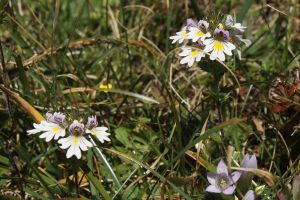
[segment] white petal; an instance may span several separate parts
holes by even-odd
[[[206,45],[203,51],[207,53],[211,52],[214,48],[213,47],[213,43],[211,44]]]
[[[213,60],[215,60],[217,58],[218,52],[214,50],[213,50],[210,55],[210,59]]]
[[[71,145],[67,152],[66,157],[69,158],[73,156],[74,154],[75,156],[75,146],[73,145]]]
[[[181,59],[180,64],[184,64],[188,63],[191,58],[190,56],[186,56],[188,57],[183,57],[185,58]]]
[[[192,56],[188,62],[188,66],[191,67],[193,64],[195,60],[194,56],[193,58]]]
[[[76,157],[78,158],[76,159],[80,159],[81,157],[81,152],[79,146],[75,146],[74,148]]]
[[[218,60],[225,61],[225,55],[223,51],[218,51],[218,55],[216,56],[220,59]]]

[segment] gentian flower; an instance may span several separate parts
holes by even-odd
[[[85,132],[96,136],[101,143],[104,143],[104,141],[109,141],[111,140],[107,137],[111,134],[107,132],[105,132],[109,129],[106,127],[96,127],[98,126],[98,122],[97,121],[96,116],[90,116],[92,117],[88,117],[88,121],[86,125],[86,130]]]
[[[46,115],[46,120],[41,121],[41,123],[39,124],[33,123],[34,129],[30,130],[27,131],[28,135],[35,134],[40,132],[44,132],[38,137],[42,138],[45,138],[46,142],[52,141],[53,137],[56,141],[59,137],[64,137],[65,135],[66,123],[65,118],[67,117],[63,114],[59,112],[55,112],[54,114],[48,113]]]
[[[241,191],[243,193],[245,193],[249,188],[253,179],[254,175],[253,173],[249,172],[242,172],[242,174],[239,180],[238,187]],[[241,165],[239,165],[243,168],[253,168],[257,169],[257,160],[255,155],[252,155],[246,154],[241,162]]]
[[[222,193],[226,195],[230,195],[234,193],[236,187],[235,184],[237,182],[241,175],[241,173],[237,171],[230,174],[229,174],[227,165],[225,163],[222,159],[218,164],[217,167],[217,174],[208,172],[207,174],[207,178],[210,184],[206,189],[207,192],[216,193]]]
[[[181,31],[177,32],[176,35],[170,37],[170,39],[174,40],[172,42],[172,44],[177,42],[177,40],[180,44],[181,43],[186,39],[187,39],[187,33],[188,35],[187,31],[187,27],[185,27],[187,26],[183,27]]]
[[[215,60],[217,58],[222,61],[225,61],[225,54],[232,56],[232,50],[236,49],[235,48],[235,46],[230,42],[229,41],[229,32],[225,30],[222,28],[216,28],[214,32],[214,37],[209,39],[207,39],[203,42],[205,46],[205,47],[204,51],[207,53],[211,52],[210,57],[211,60]]]
[[[205,38],[211,37],[211,35],[208,31],[209,24],[208,22],[204,20],[200,20],[197,26],[193,26],[189,27],[189,31],[190,31],[187,36],[187,39],[191,39],[193,41],[191,42],[196,42],[200,39],[202,42],[206,39]]]
[[[90,142],[83,136],[84,132],[84,124],[80,123],[76,120],[75,119],[71,125],[70,124],[69,131],[71,135],[65,138],[58,140],[58,143],[61,144],[60,148],[65,149],[69,148],[68,149],[66,156],[68,158],[72,157],[74,154],[79,160],[81,157],[81,150],[83,151],[87,151],[89,147],[91,147],[93,146],[91,142]]]
[[[190,68],[194,63],[195,61],[198,62],[200,61],[202,57],[205,57],[205,53],[200,49],[193,49],[189,47],[183,47],[182,50],[182,52],[178,55],[184,57],[180,62],[180,64],[185,64],[187,63]]]

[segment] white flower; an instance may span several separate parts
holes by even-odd
[[[195,61],[198,62],[200,61],[202,57],[205,57],[205,53],[202,50],[198,49],[194,49],[187,47],[182,48],[183,51],[178,55],[184,57],[180,62],[180,64],[184,64],[188,63],[188,66],[191,67],[194,63]]]
[[[212,35],[209,32],[205,33],[198,28],[196,27],[190,27],[189,30],[190,31],[187,36],[187,39],[192,39],[192,42],[196,42],[200,39],[203,42],[204,41],[206,37],[210,37]]]
[[[89,148],[93,146],[91,142],[89,142],[84,136],[78,135],[80,136],[72,135],[65,138],[58,140],[58,143],[61,144],[60,148],[65,149],[69,148],[68,149],[66,156],[68,158],[72,157],[74,154],[79,160],[81,157],[81,150],[83,151],[87,151],[88,149]]]
[[[244,29],[248,28],[246,27],[241,25],[241,23],[236,23],[232,26],[231,27],[233,28],[240,31],[240,32],[244,32]]]
[[[54,138],[56,140],[60,137],[64,137],[65,135],[65,129],[63,125],[43,120],[40,124],[36,124],[36,123],[33,124],[34,128],[35,129],[29,130],[27,131],[28,135],[30,135],[38,133],[43,132],[39,137],[45,139],[47,143],[48,142],[50,141]]]
[[[176,35],[170,37],[170,39],[174,40],[172,42],[172,44],[177,42],[177,40],[180,44],[181,43],[186,39],[187,39],[187,33],[188,35],[187,31],[187,27],[185,27],[187,26],[183,27],[181,31],[176,33]]]
[[[105,132],[109,129],[106,127],[97,127],[93,128],[91,130],[87,129],[86,132],[87,133],[91,133],[91,134],[96,136],[101,143],[104,143],[104,141],[110,141],[109,137],[107,137],[111,134],[107,132]]]
[[[226,54],[230,56],[232,55],[232,51],[233,49],[234,51],[235,47],[232,43],[228,41],[229,33],[229,32],[222,29],[217,28],[214,32],[214,38],[207,39],[203,42],[205,46],[205,47],[204,51],[207,53],[211,52],[210,54],[210,58],[211,60],[215,60],[217,58],[222,61],[225,61],[225,54]]]
[[[109,129],[106,127],[97,127],[98,123],[96,117],[97,116],[90,116],[92,117],[88,117],[88,121],[86,127],[87,127],[86,132],[86,133],[90,133],[98,138],[98,140],[102,143],[104,143],[104,141],[110,141],[109,137],[107,137],[111,134],[107,132],[105,132]]]

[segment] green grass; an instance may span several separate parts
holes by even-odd
[[[102,144],[97,142],[99,149],[90,150],[82,160],[65,158],[65,151],[58,148],[54,142],[48,143],[34,136],[27,136],[26,131],[33,128],[34,116],[4,90],[0,90],[0,194],[0,198],[14,199],[12,193],[19,198],[53,199],[57,198],[108,199],[169,199],[180,196],[186,199],[217,199],[221,197],[204,192],[208,184],[206,177],[208,169],[212,171],[220,159],[225,159],[229,155],[228,146],[234,146],[233,160],[240,162],[244,153],[256,153],[259,168],[269,172],[278,179],[272,186],[263,178],[256,175],[250,188],[257,191],[262,199],[275,199],[276,192],[282,192],[291,199],[290,185],[295,174],[299,173],[299,111],[292,106],[299,105],[299,87],[293,97],[289,97],[288,109],[279,113],[272,112],[271,107],[276,103],[269,98],[269,92],[276,77],[281,77],[287,85],[292,82],[293,74],[299,67],[299,4],[295,1],[253,1],[219,0],[206,5],[208,1],[166,1],[68,0],[44,1],[15,1],[1,0],[0,5],[0,30],[1,88],[5,87],[15,92],[43,115],[50,111],[62,111],[71,118],[84,119],[90,115],[97,114],[101,124],[110,127],[111,142]],[[215,62],[204,62],[190,68],[179,64],[178,45],[171,44],[170,36],[175,34],[189,17],[200,19],[212,11],[233,14],[247,27],[244,36],[252,41],[251,46],[242,48],[242,60],[234,58],[223,66]],[[196,152],[194,145],[200,141],[206,146],[198,155],[206,165],[188,155],[188,151]],[[98,88],[100,83],[111,83],[113,88],[108,93]],[[92,87],[96,90],[81,91]],[[74,92],[73,88],[80,88],[80,91]],[[238,93],[238,82],[241,87]]]

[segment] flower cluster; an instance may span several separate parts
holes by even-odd
[[[39,137],[45,139],[46,142],[50,142],[52,139],[57,140],[57,143],[60,144],[60,148],[64,149],[68,149],[66,156],[68,159],[74,155],[79,159],[81,158],[81,151],[86,151],[94,145],[86,138],[89,134],[94,135],[102,144],[105,141],[110,141],[109,137],[107,137],[111,134],[107,132],[108,128],[106,127],[98,127],[97,117],[95,116],[88,117],[87,123],[84,124],[76,120],[69,124],[64,114],[59,112],[52,113],[46,113],[46,119],[41,121],[39,124],[33,123],[34,129],[27,131],[29,135],[40,133]]]
[[[176,35],[169,37],[173,40],[172,43],[176,43],[177,42],[182,43],[186,40],[191,40],[193,45],[194,46],[182,46],[182,52],[178,55],[184,58],[179,62],[186,65],[186,62],[190,68],[193,65],[195,61],[198,62],[208,53],[210,54],[210,60],[218,59],[221,61],[225,61],[225,54],[232,57],[232,52],[236,47],[242,43],[246,44],[247,46],[251,44],[250,40],[245,39],[241,38],[245,28],[246,28],[239,23],[235,23],[231,15],[227,15],[221,19],[213,20],[206,20],[202,19],[198,23],[191,19],[187,19],[186,26],[183,27],[181,31],[177,32]]]
[[[250,185],[253,178],[253,176],[247,172],[241,172],[237,171],[230,173],[229,172],[228,167],[225,162],[222,160],[218,163],[217,168],[217,173],[213,173],[209,172],[207,173],[207,177],[208,181],[210,184],[206,189],[207,192],[216,193],[221,193],[225,195],[230,195],[234,193],[238,181],[243,184],[246,184],[247,188],[248,189]],[[246,168],[257,168],[257,160],[255,155],[252,155],[246,154],[244,158],[241,163],[241,167]],[[244,194],[243,200],[254,200],[255,198],[255,192],[251,190],[246,191],[242,193]]]

